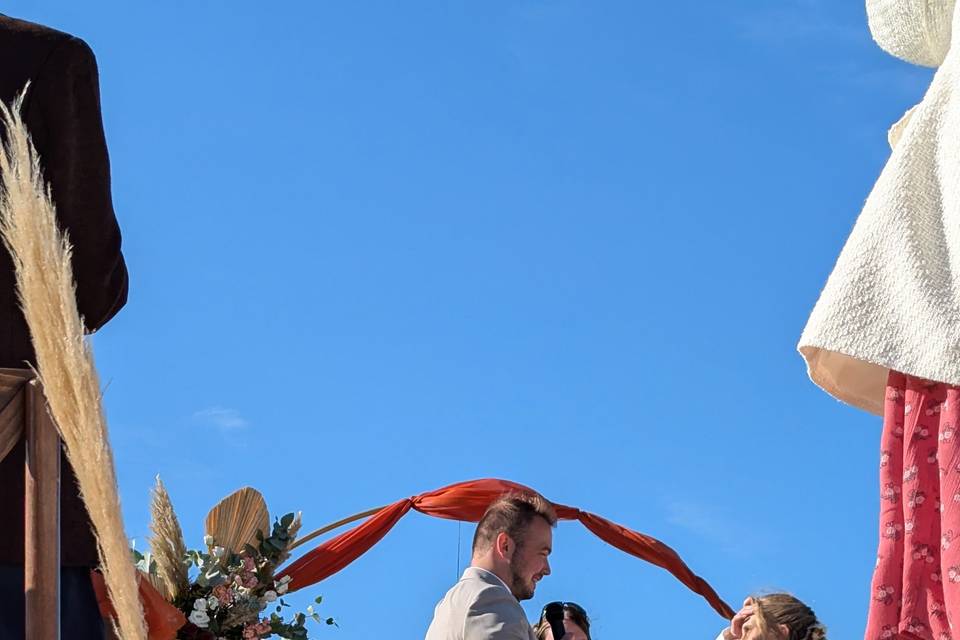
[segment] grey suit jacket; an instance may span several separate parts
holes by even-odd
[[[458,583],[451,588],[436,607],[433,620],[426,634],[425,640],[535,640],[535,636],[522,608],[517,600],[497,576],[483,569],[469,566]]]

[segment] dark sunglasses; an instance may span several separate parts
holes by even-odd
[[[555,601],[546,604],[542,609],[540,619],[542,621],[548,618],[562,618],[565,611],[569,610],[573,611],[583,617],[588,618],[586,611],[579,605],[573,602]]]
[[[572,602],[554,601],[545,605],[541,613],[541,625],[545,620],[550,626],[554,640],[562,640],[566,635],[564,623],[565,612],[569,611],[573,613],[575,617],[579,617],[586,621],[588,618],[586,611],[579,605]]]

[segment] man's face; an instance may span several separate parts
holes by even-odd
[[[533,597],[537,583],[544,576],[550,573],[548,557],[552,549],[552,529],[545,519],[541,517],[535,517],[529,526],[521,543],[517,546],[511,561],[511,568],[513,580],[512,591],[514,596],[519,600],[525,600]]]

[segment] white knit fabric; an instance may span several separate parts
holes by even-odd
[[[917,106],[913,106],[897,122],[892,125],[888,131],[888,142],[891,148],[894,148],[897,144],[912,116]]]
[[[915,64],[931,67],[936,67],[942,64],[950,47],[952,19],[955,0],[866,0],[869,27],[875,40],[881,48],[895,56]]]
[[[960,46],[948,51],[923,100],[889,134],[895,147],[847,241],[802,334],[798,348],[806,360],[811,380],[839,399],[876,414],[882,414],[885,384],[889,369],[937,381],[960,385]]]

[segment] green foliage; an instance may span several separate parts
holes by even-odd
[[[282,611],[290,606],[281,597],[286,591],[289,579],[275,580],[275,573],[293,538],[289,532],[296,515],[289,513],[276,520],[268,537],[257,531],[257,546],[248,544],[237,554],[217,546],[212,538],[206,536],[207,551],[188,550],[183,560],[191,576],[190,588],[173,602],[190,621],[179,631],[177,638],[183,640],[243,640],[244,630],[254,629],[260,638],[275,637],[288,640],[305,640],[309,639],[308,622],[331,626],[336,624],[333,618],[325,618],[316,613],[312,604],[305,611],[284,616]],[[139,569],[156,574],[156,564],[149,553],[143,554],[132,548],[133,560]],[[275,603],[274,610],[267,619],[264,611]],[[317,597],[313,603],[320,604],[323,598]]]

